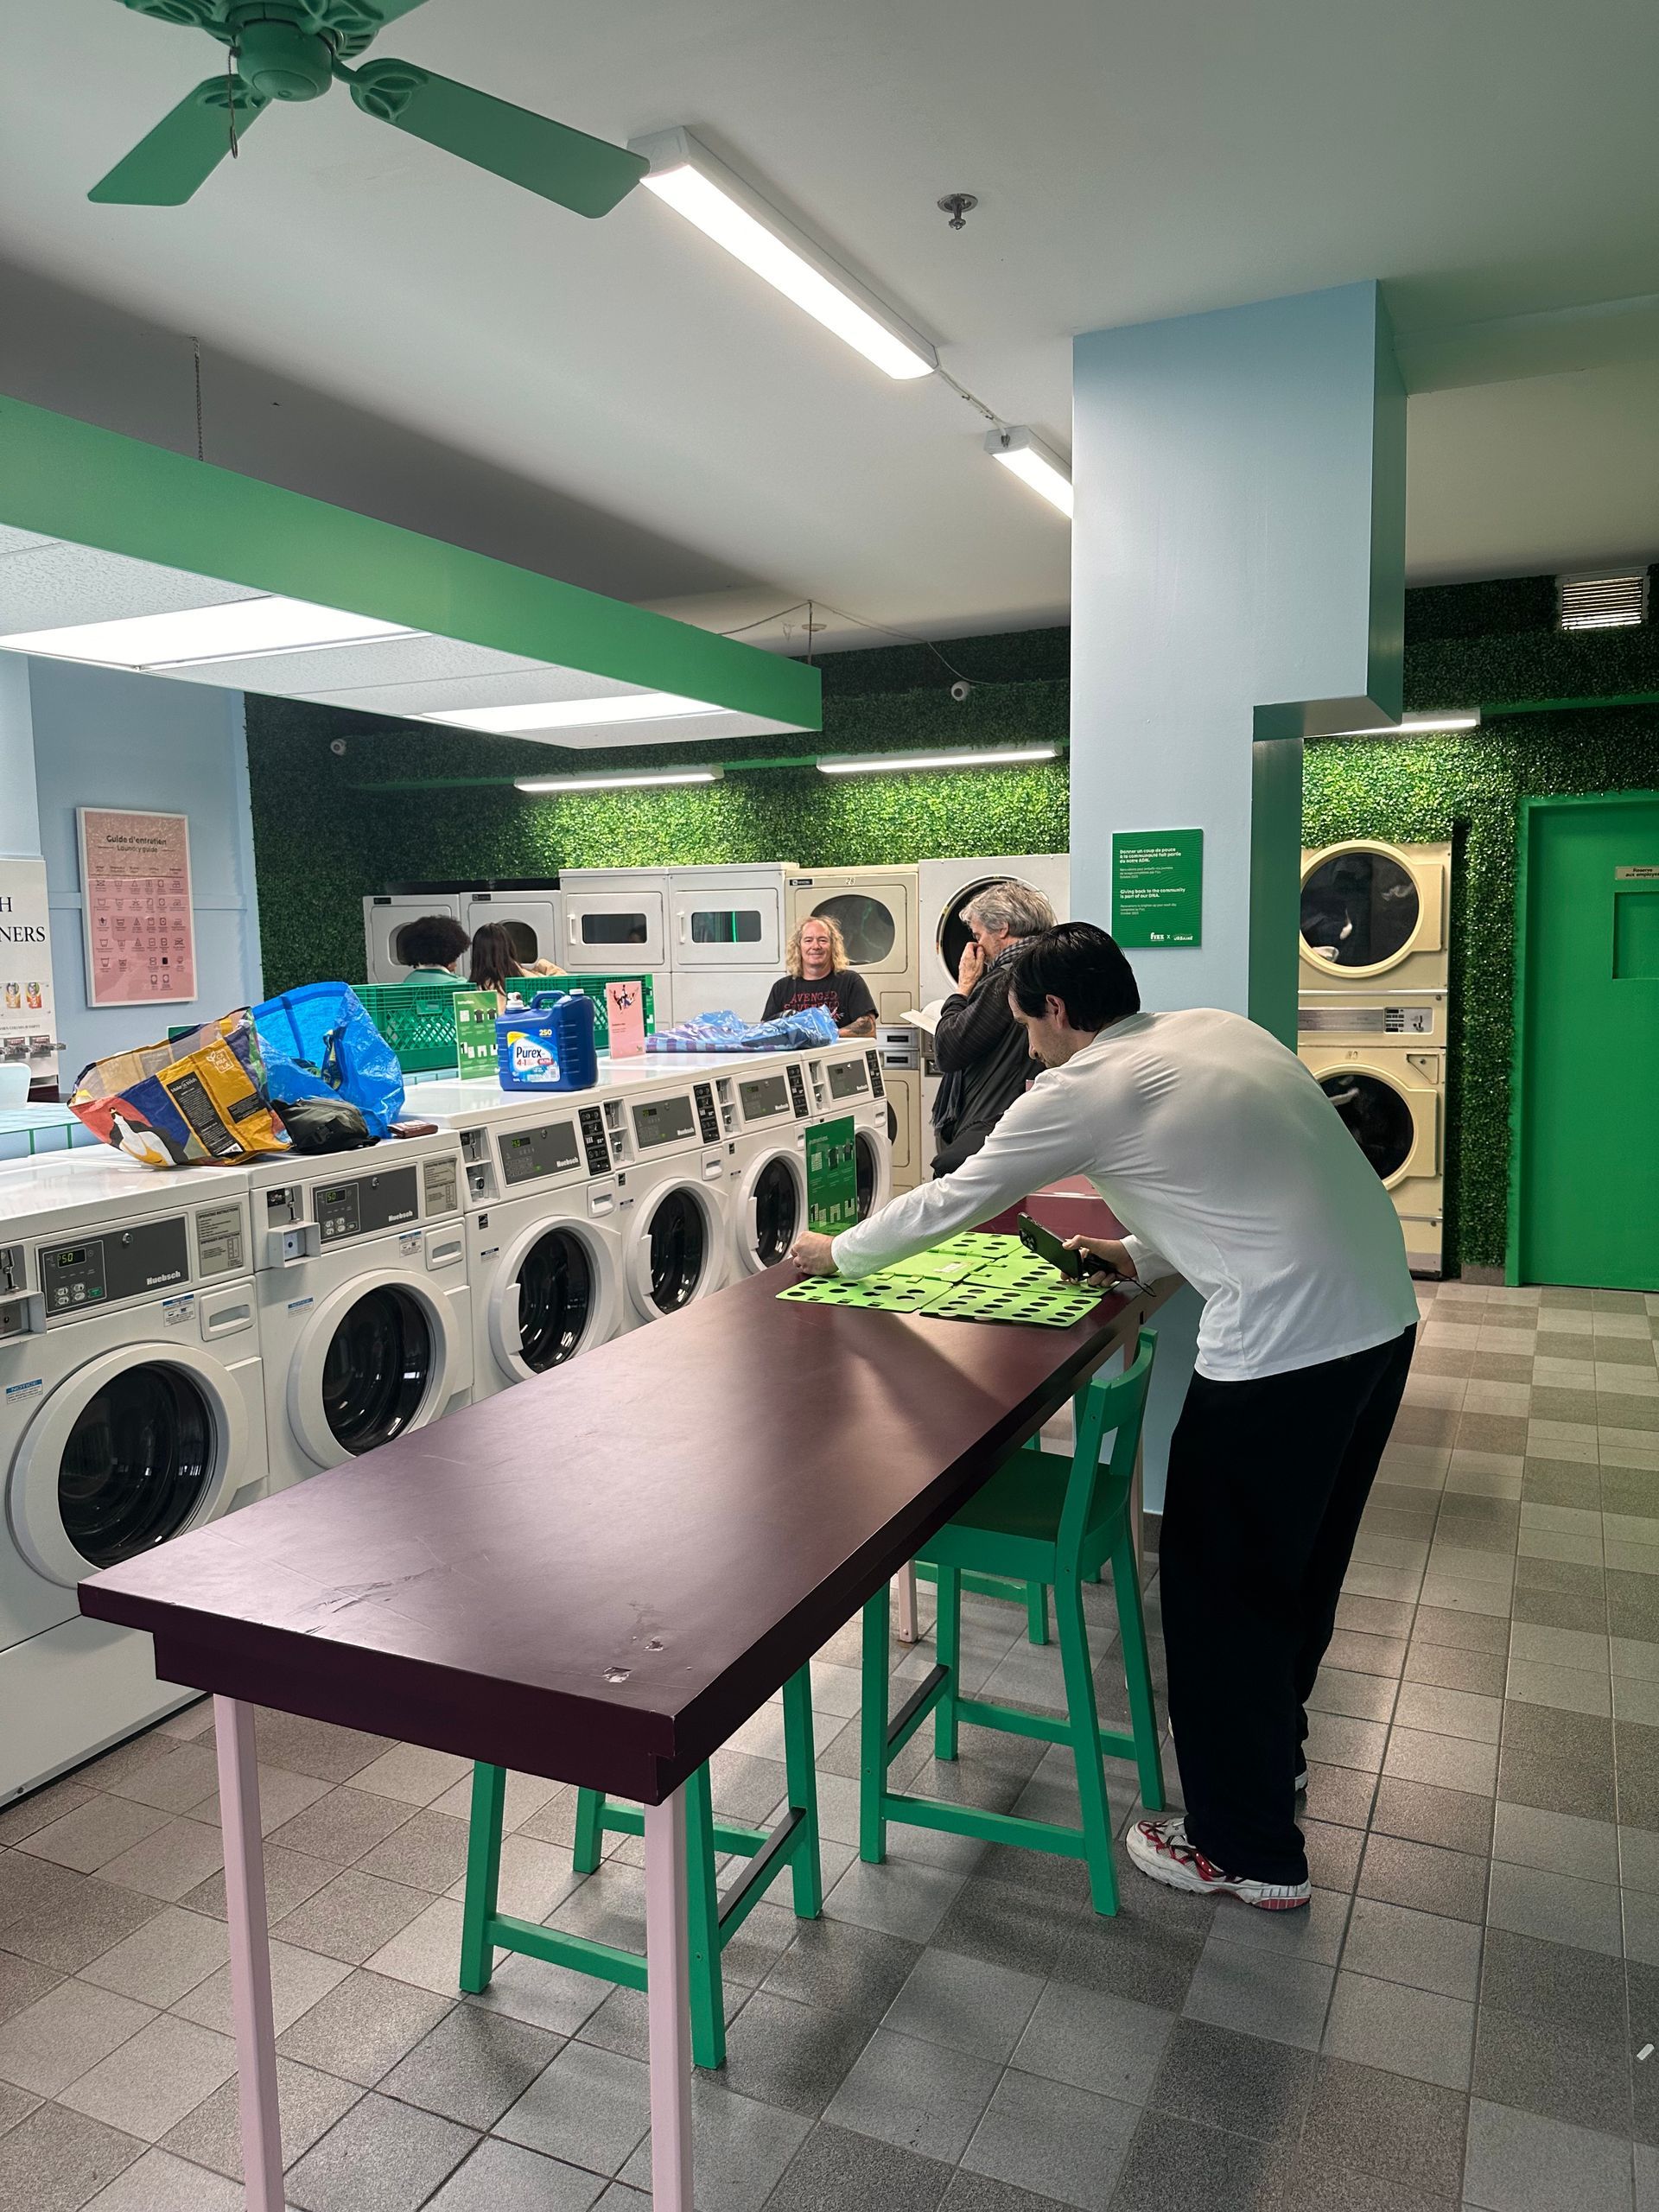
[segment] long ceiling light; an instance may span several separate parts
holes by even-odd
[[[690,131],[679,127],[631,141],[627,150],[647,158],[652,167],[642,181],[645,188],[872,363],[896,379],[917,378],[934,373],[939,364],[933,346],[715,157]]]
[[[1053,760],[1058,749],[1052,745],[993,749],[951,749],[929,753],[827,756],[820,758],[816,764],[823,773],[836,775],[936,770],[952,770],[981,767],[993,768]]]
[[[521,792],[539,795],[554,795],[603,790],[669,785],[707,785],[723,779],[724,769],[715,766],[687,771],[664,772],[621,772],[595,775],[516,779],[514,787]]]
[[[1069,518],[1073,513],[1073,491],[1069,468],[1058,454],[1025,426],[1005,426],[986,434],[985,451]]]
[[[1422,713],[1404,715],[1399,723],[1334,732],[1333,735],[1344,737],[1400,736],[1428,734],[1448,734],[1469,731],[1480,728],[1481,715],[1478,709],[1457,712]]]
[[[420,634],[401,626],[279,595],[264,595],[196,608],[0,635],[0,650],[140,671],[153,671]]]
[[[730,711],[719,705],[658,691],[580,699],[429,713],[412,718],[497,734],[510,734],[523,731],[683,719]]]

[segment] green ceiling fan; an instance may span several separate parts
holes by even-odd
[[[197,86],[88,195],[98,203],[174,207],[187,202],[270,103],[320,98],[339,79],[361,111],[586,217],[607,214],[632,188],[649,165],[631,152],[407,62],[385,58],[350,67],[386,25],[412,11],[423,0],[120,0],[120,3],[158,21],[204,31],[228,48],[226,72]]]

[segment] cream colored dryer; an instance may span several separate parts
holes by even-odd
[[[1392,1049],[1371,1044],[1344,1046],[1302,1042],[1299,1055],[1319,1083],[1388,1190],[1402,1221],[1409,1263],[1414,1273],[1437,1277],[1442,1271],[1446,1053],[1441,1050]]]
[[[1446,990],[1448,980],[1451,844],[1395,845],[1378,839],[1356,839],[1302,852],[1299,987],[1302,994],[1419,990]]]

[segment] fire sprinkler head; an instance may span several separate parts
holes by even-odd
[[[937,203],[939,209],[950,217],[950,227],[959,232],[964,226],[966,215],[978,205],[977,196],[970,193],[955,192],[941,197]]]

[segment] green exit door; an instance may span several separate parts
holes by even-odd
[[[1659,1291],[1659,793],[1522,802],[1517,891],[1516,1138],[1512,1173],[1510,1264],[1514,1281]]]

